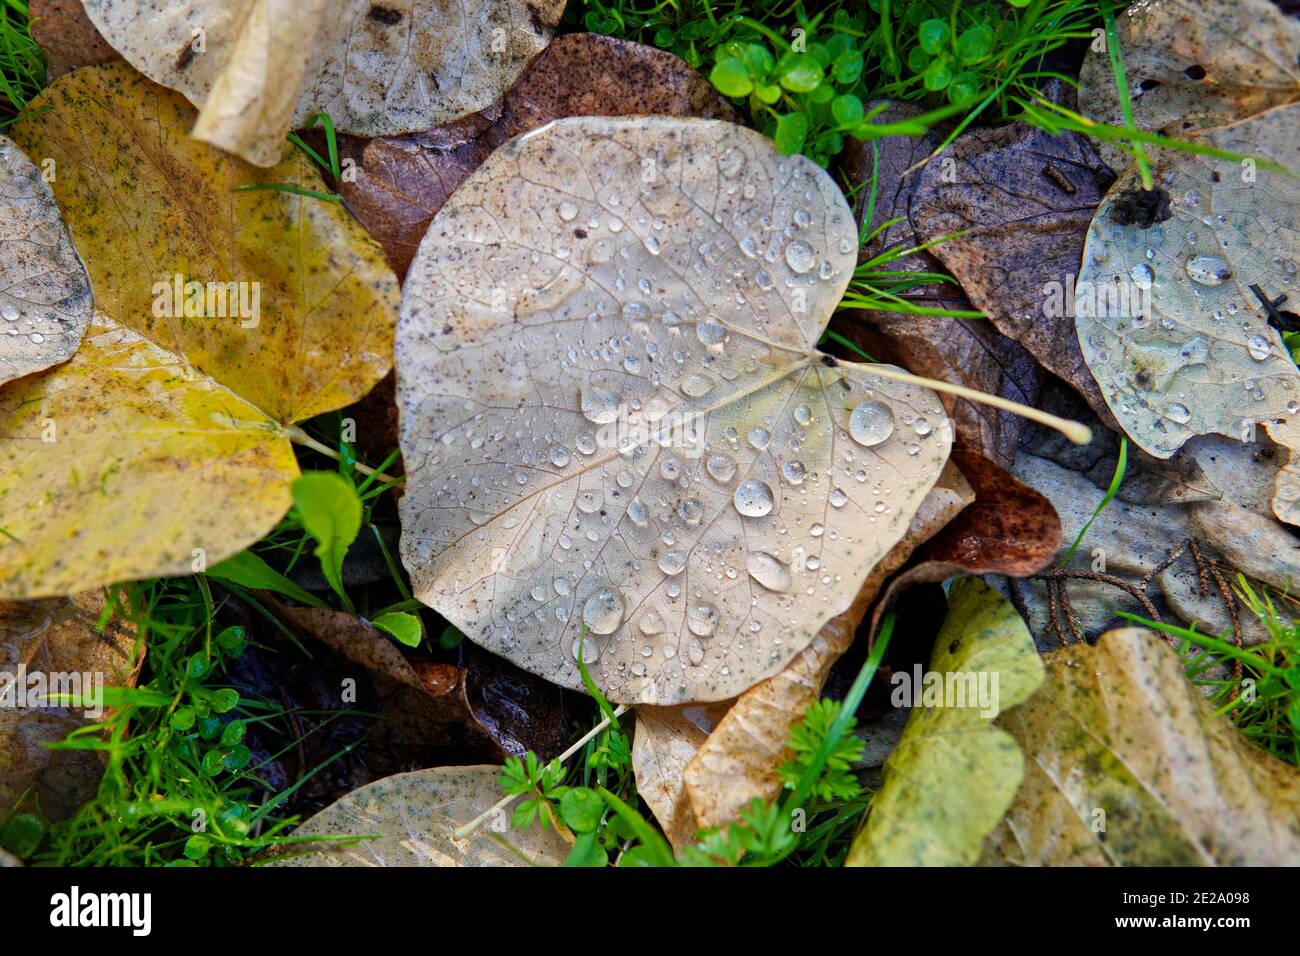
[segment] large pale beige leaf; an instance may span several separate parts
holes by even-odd
[[[378,248],[338,205],[276,191],[235,192],[236,187],[275,181],[322,189],[320,177],[299,157],[263,172],[186,136],[194,111],[181,99],[119,63],[73,71],[48,87],[12,135],[31,156],[51,158],[57,173],[52,187],[89,272],[101,313],[74,361],[0,386],[0,597],[49,597],[136,577],[188,573],[235,553],[269,530],[289,506],[289,485],[298,474],[288,437],[293,422],[358,400],[387,372],[398,301],[397,282]],[[198,297],[174,293],[181,282],[198,284]]]
[[[133,686],[140,665],[134,630],[119,620],[111,620],[102,632],[96,628],[97,618],[105,603],[102,594],[90,591],[67,599],[0,604],[0,744],[0,823],[26,793],[36,802],[23,801],[19,812],[34,812],[38,808],[49,820],[63,820],[94,796],[105,767],[94,750],[53,750],[44,745],[63,740],[69,733],[102,716],[93,710],[51,705],[36,695],[71,693],[93,698],[106,686]]]
[[[948,457],[952,428],[935,394],[818,353],[816,344],[853,268],[857,237],[850,210],[829,176],[802,157],[780,157],[770,141],[745,128],[710,120],[589,118],[562,119],[505,144],[462,185],[433,221],[407,276],[396,345],[401,441],[409,481],[402,502],[402,555],[417,595],[482,645],[561,685],[580,687],[574,653],[583,624],[592,676],[612,701],[660,704],[727,699],[780,670],[856,595],[864,578],[902,535]]]
[[[452,831],[469,823],[497,802],[502,794],[498,784],[500,765],[481,765],[464,767],[442,767],[388,776],[347,794],[293,831],[293,837],[359,835],[374,836],[345,847],[336,843],[309,844],[306,853],[301,845],[285,844],[281,849],[300,854],[280,861],[275,865],[304,866],[434,867],[483,866],[560,865],[569,848],[552,826],[544,830],[536,824],[524,831],[510,829],[508,809],[490,818],[471,838],[457,840]]]
[[[85,270],[71,242],[50,189],[38,167],[6,137],[0,136],[0,384],[66,360],[77,348],[92,312],[90,283]]]
[[[780,766],[792,756],[787,746],[792,726],[803,717],[806,708],[818,699],[832,665],[850,648],[865,614],[887,577],[904,564],[914,551],[974,500],[974,492],[951,461],[914,515],[905,536],[875,565],[850,608],[826,623],[812,643],[778,673],[746,691],[727,712],[686,768],[685,781],[694,816],[701,827],[720,827],[738,818],[741,810],[755,798],[774,798],[781,790]]]
[[[1271,108],[1300,101],[1300,70],[1295,52],[1300,45],[1300,21],[1282,12],[1272,0],[1162,0],[1134,3],[1125,14],[1116,18],[1136,127],[1181,139],[1190,132],[1238,121]],[[1125,125],[1108,52],[1090,49],[1081,68],[1079,100],[1083,113],[1112,126]],[[1126,168],[1132,159],[1122,151],[1096,140],[1104,159],[1117,171]]]
[[[1098,310],[1103,316],[1079,314],[1076,325],[1083,355],[1117,421],[1137,444],[1156,457],[1168,458],[1193,435],[1216,433],[1242,440],[1255,424],[1266,424],[1276,441],[1287,441],[1280,422],[1300,412],[1300,375],[1252,286],[1272,299],[1284,294],[1296,297],[1300,236],[1300,179],[1288,174],[1166,150],[1153,163],[1154,178],[1171,196],[1172,219],[1146,229],[1114,223],[1111,213],[1139,186],[1135,169],[1120,177],[1104,201],[1089,230],[1079,282],[1095,289],[1137,289],[1150,282],[1150,304]],[[1195,138],[1216,148],[1268,158],[1300,171],[1300,105],[1282,107],[1233,125],[1205,131]]]
[[[977,859],[983,839],[996,826],[1014,796],[1022,775],[1022,756],[1010,736],[993,725],[998,713],[1025,701],[1043,681],[1043,666],[1026,626],[1012,604],[978,578],[968,577],[957,581],[951,589],[949,613],[936,639],[928,673],[948,689],[934,705],[922,692],[928,676],[918,683],[919,664],[910,682],[912,711],[898,745],[885,763],[882,787],[873,797],[866,823],[855,837],[846,866],[924,866],[972,864]]]
[[[354,0],[84,0],[88,15],[109,43],[147,77],[181,92],[202,111],[194,135],[264,167],[278,163],[287,130],[305,126],[317,112],[327,112],[341,131],[370,136],[418,131],[487,107],[512,84],[529,60],[547,44],[564,8],[563,0],[393,0],[381,3]]]
[[[1224,717],[1215,717],[1202,691],[1185,679],[1182,662],[1162,637],[1142,629],[1121,629],[1104,634],[1094,646],[1076,645],[1045,655],[1047,680],[1033,697],[998,718],[998,724],[1015,738],[1025,756],[1025,777],[1005,818],[986,844],[983,861],[1030,865],[1300,865],[1300,771],[1253,747]]]

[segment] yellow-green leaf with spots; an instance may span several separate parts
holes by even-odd
[[[192,572],[237,552],[269,530],[290,505],[289,486],[298,473],[288,438],[293,422],[345,405],[365,394],[389,369],[399,289],[378,248],[337,204],[275,190],[235,191],[238,186],[285,182],[320,192],[324,183],[305,160],[295,155],[269,171],[259,170],[187,137],[194,112],[179,95],[158,87],[121,64],[77,70],[55,82],[12,133],[34,162],[54,159],[53,191],[89,273],[100,313],[74,361],[0,387],[0,598],[60,595],[128,578]]]
[[[1023,774],[1023,758],[1012,736],[993,725],[997,714],[1026,700],[1042,682],[1044,669],[1028,629],[1011,603],[976,577],[959,580],[951,589],[949,613],[938,636],[928,673],[895,673],[893,694],[910,702],[913,711],[896,748],[885,764],[882,788],[874,796],[866,823],[854,840],[846,866],[969,865],[977,860],[983,839],[997,825],[1013,799]]]
[[[1005,818],[989,838],[982,862],[1021,865],[1179,865],[1294,866],[1300,863],[1300,771],[1251,745],[1185,676],[1184,663],[1161,635],[1130,627],[1105,633],[1094,646],[1074,645],[1045,655],[1047,679],[1034,697],[1000,717],[997,724],[1015,738],[1027,760],[1023,781]]]

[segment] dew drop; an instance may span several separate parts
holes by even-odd
[[[782,475],[791,485],[800,485],[804,480],[806,476],[806,467],[802,462],[795,460],[791,460],[785,462],[782,466]]]
[[[687,556],[685,552],[676,549],[663,552],[659,557],[657,563],[660,570],[665,574],[671,576],[677,575],[684,569],[687,562]]]
[[[1191,258],[1185,263],[1185,270],[1188,276],[1196,283],[1207,286],[1216,286],[1221,284],[1233,275],[1231,268],[1225,260],[1216,256],[1199,255]]]
[[[689,606],[687,614],[687,626],[692,633],[700,637],[707,637],[713,634],[716,630],[719,618],[717,609],[711,605],[704,603],[699,603]]]
[[[874,400],[862,403],[850,414],[849,427],[850,435],[858,443],[867,447],[876,446],[888,439],[895,427],[893,412],[887,405]]]
[[[695,373],[690,373],[683,378],[680,388],[685,395],[692,398],[699,398],[708,394],[713,388],[713,381],[703,374]]]
[[[618,396],[608,390],[595,386],[590,386],[581,390],[580,401],[580,406],[582,413],[586,419],[596,424],[607,424],[616,421],[619,416],[619,403]]]
[[[554,446],[551,450],[549,456],[550,461],[553,466],[559,468],[565,467],[570,462],[570,454],[568,450],[562,446]]]
[[[749,575],[761,585],[771,591],[784,592],[789,590],[792,584],[792,578],[789,568],[777,558],[765,552],[753,552],[748,556],[746,565]]]
[[[1251,358],[1257,361],[1263,361],[1269,358],[1271,354],[1271,344],[1268,339],[1261,335],[1254,335],[1248,341],[1248,350]]]
[[[772,492],[768,485],[757,479],[749,479],[739,484],[733,496],[733,501],[737,510],[741,515],[749,517],[762,517],[768,515],[774,509],[774,501]]]
[[[1191,414],[1189,409],[1185,404],[1178,402],[1174,402],[1168,406],[1167,413],[1168,417],[1173,421],[1179,424],[1185,424],[1190,420]]]
[[[603,635],[611,634],[618,628],[622,621],[624,610],[623,598],[613,588],[601,588],[588,597],[583,608],[583,621],[592,633]]]
[[[812,248],[809,244],[801,240],[794,240],[786,245],[784,253],[786,262],[790,269],[797,274],[804,274],[810,271],[816,265],[816,257]]]
[[[730,456],[723,454],[713,454],[706,460],[705,469],[709,476],[720,483],[728,483],[736,472],[736,463]]]
[[[572,221],[577,216],[578,210],[576,204],[569,200],[563,200],[558,207],[558,214],[561,220],[568,222]]]

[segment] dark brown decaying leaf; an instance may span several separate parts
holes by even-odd
[[[659,114],[731,119],[735,114],[703,77],[676,56],[651,47],[592,34],[571,34],[557,38],[529,65],[511,89],[490,109],[424,132],[369,140],[347,137],[339,139],[342,158],[355,160],[355,181],[338,184],[348,208],[383,247],[398,276],[404,274],[429,223],[456,187],[504,141],[562,116]]]
[[[998,725],[1015,737],[1025,756],[1025,775],[1007,816],[986,842],[983,862],[1006,862],[1016,865],[1296,865],[1300,860],[1300,771],[1253,747],[1224,716],[1217,716],[1200,690],[1186,679],[1183,660],[1154,632],[1133,628],[1103,634],[1096,646],[1075,645],[1044,656],[1048,679],[1031,699],[997,718]]]
[[[409,660],[391,639],[355,615],[311,608],[291,608],[274,601],[275,613],[306,637],[315,639],[367,669],[380,696],[385,719],[399,738],[405,736],[422,743],[460,745],[488,760],[521,755],[532,749],[545,760],[559,754],[570,740],[566,692],[466,642],[459,665]]]
[[[987,321],[864,310],[843,312],[834,327],[878,358],[898,364],[914,373],[959,384],[1033,406],[1042,381],[1042,370],[1022,346],[1001,334]],[[860,262],[890,250],[914,248],[920,241],[907,218],[910,200],[920,172],[906,172],[938,146],[939,140],[932,134],[922,137],[890,136],[871,142],[851,140],[845,154],[843,170],[848,187],[861,187],[856,199],[860,226],[866,215],[874,172],[877,193],[866,235],[896,218],[903,220],[884,227],[879,236],[863,245]],[[1014,459],[1017,440],[1025,421],[1015,414],[945,394],[940,397],[963,439],[981,447],[987,455],[1008,468]],[[956,310],[974,309],[959,287],[950,283],[928,283],[900,294],[918,306]],[[944,266],[930,251],[920,251],[892,260],[878,268],[885,270],[943,274]],[[892,103],[879,117],[879,122],[898,122],[921,111],[913,105]]]
[[[909,218],[920,239],[930,241],[964,231],[965,235],[939,243],[933,251],[968,294],[974,306],[987,314],[998,330],[1021,344],[1048,370],[1065,380],[1083,395],[1106,423],[1113,420],[1082,357],[1074,330],[1074,318],[1063,305],[1079,271],[1085,237],[1093,215],[1112,178],[1086,140],[1069,132],[1054,138],[1033,127],[1018,123],[1000,127],[975,130],[960,136],[949,150],[923,167],[911,199]]]
[[[1039,572],[1053,560],[1061,543],[1061,521],[1049,499],[1015,479],[1003,468],[968,446],[957,444],[950,459],[957,465],[975,493],[975,501],[915,552],[910,566],[892,580],[872,613],[872,632],[878,628],[881,617],[900,590],[913,584],[936,582],[958,574],[995,574],[1022,578]]]
[[[48,820],[63,820],[94,795],[104,771],[97,752],[89,750],[51,750],[43,745],[64,739],[68,733],[97,718],[78,709],[43,705],[33,709],[17,706],[17,696],[40,688],[30,682],[38,674],[43,676],[47,693],[76,692],[93,693],[96,681],[101,687],[134,685],[142,659],[131,660],[135,644],[134,630],[119,620],[110,621],[102,634],[95,629],[96,618],[103,607],[103,598],[95,591],[68,598],[0,604],[0,700],[7,701],[0,709],[0,820],[5,819],[23,794],[31,789],[36,803],[24,802],[20,810],[33,813],[37,808]],[[90,685],[79,688],[51,686],[54,676],[59,675],[90,675]],[[24,667],[27,683],[18,683],[19,666]]]
[[[29,9],[32,36],[47,54],[51,79],[71,69],[81,66],[102,64],[121,58],[119,54],[104,40],[86,14],[82,0],[30,0]]]

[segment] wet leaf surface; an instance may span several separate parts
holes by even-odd
[[[1007,816],[989,840],[982,861],[1022,865],[1258,865],[1295,865],[1300,859],[1300,772],[1251,746],[1224,717],[1216,717],[1201,691],[1185,679],[1182,662],[1160,635],[1139,629],[1109,631],[1095,646],[1076,645],[1045,656],[1046,682],[1032,698],[999,717],[998,725],[1015,738],[1025,756],[1025,776]]]
[[[563,686],[580,685],[573,655],[583,624],[592,677],[613,702],[664,703],[727,699],[777,671],[850,603],[865,575],[901,536],[946,459],[952,427],[933,392],[888,382],[866,367],[824,357],[814,347],[848,278],[856,247],[850,211],[829,177],[802,158],[781,159],[768,140],[740,127],[707,120],[582,118],[558,121],[509,143],[471,176],[434,220],[408,276],[397,342],[398,392],[408,484],[402,503],[402,556],[417,595],[482,645]]]
[[[90,281],[69,236],[43,172],[6,137],[0,137],[0,249],[0,383],[64,362],[76,349],[93,313]]]

